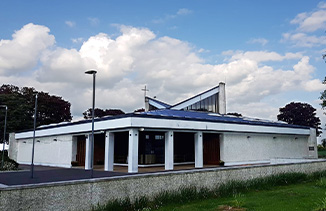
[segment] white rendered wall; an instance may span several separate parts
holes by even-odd
[[[270,162],[271,159],[292,159],[313,158],[309,154],[309,149],[308,136],[275,135],[253,134],[227,133],[223,134],[220,142],[221,154],[221,160],[225,161],[226,164],[233,164],[263,162]]]
[[[18,141],[16,140],[15,139],[15,133],[10,133],[9,136],[9,147],[8,154],[9,158],[10,158],[16,161],[17,162],[18,145]]]
[[[63,136],[56,136],[40,138],[35,139],[34,163],[36,165],[54,166],[71,167],[72,156],[73,148],[73,139],[71,135],[67,135]],[[21,164],[31,164],[32,148],[33,139],[22,139],[18,141],[17,162]],[[56,139],[57,141],[53,140]]]

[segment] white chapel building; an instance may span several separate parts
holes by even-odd
[[[207,165],[218,165],[222,160],[226,166],[238,165],[263,164],[303,161],[309,159],[317,159],[317,142],[315,129],[304,126],[292,125],[281,122],[276,122],[243,117],[238,117],[226,114],[225,84],[221,82],[218,86],[183,101],[174,105],[170,105],[150,97],[145,97],[146,107],[145,112],[137,112],[116,116],[99,118],[95,119],[94,158],[93,156],[94,165],[104,165],[104,171],[114,171],[114,166],[121,165],[128,166],[128,173],[138,172],[138,168],[150,166],[164,166],[166,170],[173,170],[176,164],[193,164],[195,168],[203,168]],[[37,127],[35,137],[35,150],[34,165],[56,166],[69,168],[75,165],[84,166],[85,170],[91,168],[91,120],[84,120],[75,122]],[[32,155],[33,130],[10,134],[9,156],[21,164],[30,164]]]

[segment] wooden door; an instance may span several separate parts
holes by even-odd
[[[204,146],[203,153],[203,158],[204,164],[211,165],[218,165],[220,160],[220,150],[219,135],[217,134],[204,134],[203,139],[203,148]]]
[[[85,162],[86,148],[86,137],[84,136],[79,136],[77,139],[77,150],[76,161],[77,161],[79,166],[85,166]]]

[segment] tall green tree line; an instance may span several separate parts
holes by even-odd
[[[72,121],[72,116],[70,110],[71,104],[67,101],[58,96],[51,95],[45,92],[39,91],[32,87],[23,87],[21,88],[14,85],[7,84],[3,84],[0,88],[0,105],[7,105],[8,109],[7,122],[7,134],[11,132],[15,132],[34,128],[33,127],[33,122],[35,102],[35,96],[37,92],[38,94],[37,125],[37,126],[44,125],[66,121]],[[3,134],[5,113],[5,109],[0,108],[0,123],[1,135]],[[3,140],[2,136],[0,136],[0,140]]]

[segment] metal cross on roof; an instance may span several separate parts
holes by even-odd
[[[146,98],[146,92],[149,91],[146,86],[145,84],[145,88],[140,90],[144,91],[144,98]]]

